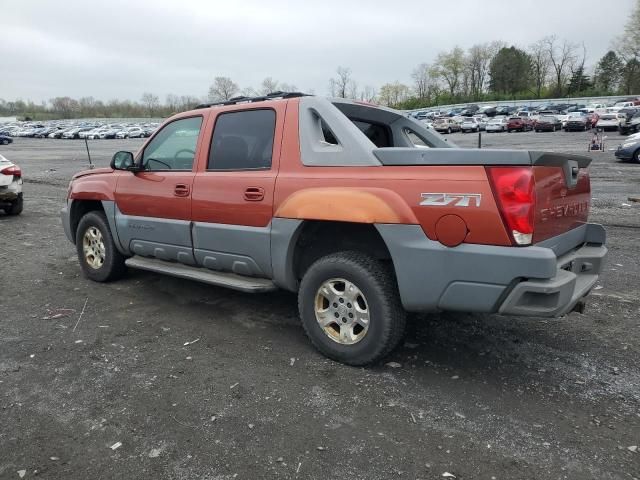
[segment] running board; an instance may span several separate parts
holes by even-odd
[[[182,264],[169,262],[161,260],[135,256],[126,260],[125,263],[128,267],[169,275],[177,277],[202,282],[212,285],[219,286],[250,293],[256,293],[272,291],[277,289],[276,285],[270,280],[262,278],[241,276],[233,273],[223,272],[218,272],[202,268],[189,266]]]

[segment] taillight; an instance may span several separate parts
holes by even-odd
[[[534,229],[534,216],[536,199],[535,194],[535,182],[532,167],[488,167],[487,169],[497,203],[506,226],[515,244],[520,245],[531,245]]]
[[[7,175],[11,175],[17,177],[21,177],[21,169],[17,166],[13,165],[0,170],[0,174]]]

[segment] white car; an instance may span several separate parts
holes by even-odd
[[[0,208],[8,215],[18,215],[23,211],[22,173],[20,168],[1,155],[0,156]]]
[[[470,132],[479,132],[480,130],[480,124],[479,122],[476,118],[472,117],[468,117],[470,118],[465,118],[461,124],[461,128],[464,133]]]
[[[122,139],[123,138],[143,138],[144,136],[144,130],[138,127],[132,127],[122,130],[116,134],[116,138]]]
[[[479,124],[480,130],[485,130],[487,124],[489,119],[486,115],[482,115],[478,114],[473,116],[478,122]]]
[[[598,120],[596,124],[596,128],[600,130],[618,130],[622,122],[625,118],[625,115],[616,113],[607,113],[601,115]]]
[[[561,121],[561,128],[564,129],[569,118],[570,114],[555,114],[557,115],[552,115],[554,116],[559,120]]]
[[[508,118],[504,117],[495,117],[489,121],[486,126],[486,132],[503,132],[507,131]]]

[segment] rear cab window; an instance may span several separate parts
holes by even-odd
[[[207,170],[219,171],[230,170],[267,170],[271,168],[276,119],[276,112],[272,109],[255,109],[222,113],[218,115],[214,127],[207,166]]]

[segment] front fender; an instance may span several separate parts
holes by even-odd
[[[68,198],[74,200],[115,201],[115,195],[117,176],[112,174],[99,174],[95,175],[89,175],[72,180],[70,186]]]

